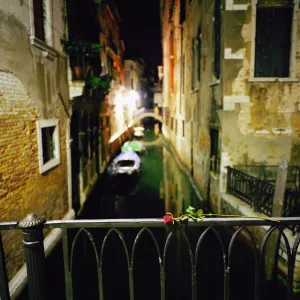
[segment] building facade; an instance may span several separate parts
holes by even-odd
[[[203,199],[211,199],[213,210],[220,211],[220,195],[218,191],[224,191],[225,183],[226,166],[243,165],[278,165],[281,158],[285,157],[291,165],[299,165],[299,92],[298,94],[300,69],[299,60],[299,1],[206,1],[197,1],[161,1],[162,34],[164,71],[163,88],[163,105],[165,109],[165,121],[170,131],[170,141],[181,158],[190,169],[200,189]],[[273,14],[285,21],[285,26],[276,37],[264,31],[263,22],[268,22],[269,27],[278,30]],[[208,187],[212,184],[210,191],[217,194],[209,194]],[[287,12],[287,17],[281,16]]]
[[[1,151],[0,164],[0,192],[1,222],[12,220],[18,221],[30,213],[44,216],[48,219],[74,218],[72,210],[68,180],[69,143],[70,139],[69,124],[69,112],[70,106],[67,76],[66,59],[60,40],[65,35],[66,29],[64,4],[63,0],[49,1],[29,0],[8,2],[2,1],[0,11],[0,30],[1,34],[0,59],[0,146]],[[21,268],[23,263],[23,252],[18,233],[3,233],[3,238],[9,277],[11,281],[10,287],[13,295],[17,291],[22,280],[26,277],[25,267]],[[48,242],[58,236],[57,231],[51,231],[46,238]],[[20,270],[18,279],[14,280],[16,273]],[[49,251],[49,242],[45,248]]]
[[[226,193],[228,173],[228,167],[234,168],[243,167],[255,182],[260,172],[278,165],[283,158],[287,161],[290,169],[299,165],[299,156],[300,142],[299,136],[300,40],[299,0],[284,1],[270,0],[207,0],[203,1],[191,0],[172,1],[162,0],[160,4],[161,14],[163,54],[163,89],[164,133],[181,160],[190,171],[190,175],[196,183],[202,198],[212,212],[255,215],[256,211],[252,206]],[[272,195],[269,201],[261,200],[259,210],[269,216],[275,215]],[[281,253],[280,270],[284,273],[285,255]],[[299,276],[295,274],[295,290],[299,291]],[[300,197],[296,195],[291,205],[296,208]],[[291,201],[285,198],[280,205],[286,208],[286,201]],[[283,209],[280,215],[288,215],[287,210]],[[243,192],[250,195],[251,189]]]

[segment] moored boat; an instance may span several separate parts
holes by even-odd
[[[135,152],[140,153],[144,151],[145,149],[143,142],[134,140],[132,141],[128,141],[123,144],[121,148],[121,151],[124,152],[130,150],[134,151]]]
[[[141,165],[141,162],[139,157],[135,152],[131,150],[126,150],[128,151],[123,152],[116,157],[109,166],[108,169],[108,174],[112,176],[120,175],[124,174],[127,175],[131,175],[137,173],[139,173]]]

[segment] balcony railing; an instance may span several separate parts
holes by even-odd
[[[231,194],[237,197],[250,205],[254,210],[256,212],[264,213],[268,216],[272,216],[273,200],[275,189],[275,185],[268,181],[262,180],[245,173],[234,168],[228,167],[227,182],[227,193]],[[297,190],[293,190],[286,188],[284,196],[283,213],[283,217],[296,216],[300,216],[300,192]],[[297,186],[297,175],[294,180],[288,180],[288,183],[291,182],[295,183],[296,188]],[[298,168],[292,171],[296,176]]]
[[[123,254],[126,261],[124,265],[127,278],[126,283],[129,295],[122,295],[126,298],[133,300],[135,296],[137,278],[134,274],[138,264],[149,259],[149,254],[141,253],[146,256],[137,261],[137,250],[140,245],[145,243],[144,236],[148,236],[154,249],[158,270],[156,274],[150,274],[154,277],[157,276],[157,281],[160,291],[160,300],[166,299],[166,283],[173,271],[167,266],[168,258],[171,248],[178,246],[177,251],[181,250],[183,243],[187,249],[184,260],[182,252],[178,257],[187,264],[186,268],[190,281],[188,286],[189,294],[186,299],[197,300],[197,295],[202,291],[197,280],[199,261],[206,258],[199,255],[205,246],[203,242],[210,233],[215,237],[219,248],[221,269],[223,299],[229,299],[232,286],[229,282],[233,272],[231,267],[234,260],[234,251],[238,238],[245,233],[253,247],[254,258],[253,262],[255,271],[254,276],[253,292],[255,300],[260,299],[262,284],[262,271],[266,244],[272,232],[277,229],[281,236],[286,248],[287,258],[287,297],[282,299],[293,299],[293,283],[296,272],[295,264],[300,238],[300,233],[291,247],[283,228],[300,225],[300,218],[271,218],[267,220],[260,219],[230,218],[207,218],[201,221],[190,221],[182,225],[165,225],[161,219],[116,219],[61,221],[47,221],[34,215],[29,215],[19,223],[15,222],[0,223],[0,231],[15,230],[23,230],[23,240],[28,278],[29,299],[45,300],[47,292],[45,281],[43,238],[43,229],[62,228],[63,255],[65,275],[66,299],[76,299],[73,273],[75,264],[74,253],[79,244],[79,237],[85,236],[86,248],[89,243],[92,249],[91,254],[94,258],[98,289],[99,299],[104,299],[105,282],[105,274],[103,274],[103,264],[106,259],[108,245],[113,235],[115,241],[119,240],[120,249],[117,253]],[[8,288],[2,242],[0,238],[0,300],[10,300]],[[249,230],[247,226],[269,226],[269,229],[260,243],[256,239]],[[228,242],[226,241],[220,230],[233,226],[237,229]],[[124,234],[129,231],[134,233],[130,242],[127,241]],[[101,240],[97,240],[98,229],[104,231]],[[110,251],[116,247],[116,242],[111,246]],[[191,242],[191,231],[195,237]],[[120,265],[115,272],[120,272]],[[245,272],[239,275],[243,277]],[[159,227],[161,231],[158,235]],[[151,287],[155,283],[151,282]]]

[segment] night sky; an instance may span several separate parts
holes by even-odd
[[[121,39],[125,40],[126,54],[125,58],[143,58],[149,68],[154,68],[155,73],[158,65],[161,65],[162,58],[161,37],[159,7],[159,0],[114,0],[117,6],[122,20],[120,26]]]

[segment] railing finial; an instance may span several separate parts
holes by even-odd
[[[34,214],[28,214],[27,216],[18,223],[18,226],[23,229],[30,228],[38,227],[40,225],[46,222],[46,220],[44,216],[38,216]]]

